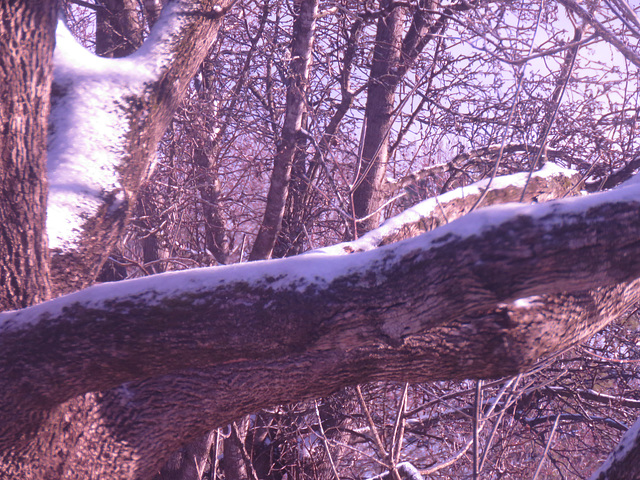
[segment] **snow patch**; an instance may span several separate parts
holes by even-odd
[[[126,195],[119,178],[119,167],[127,161],[127,135],[129,131],[131,105],[144,94],[146,86],[158,80],[162,71],[173,59],[173,46],[187,17],[178,13],[187,7],[186,2],[174,2],[166,8],[149,38],[137,52],[125,58],[117,59],[101,58],[88,51],[74,39],[62,19],[58,22],[54,55],[53,87],[48,158],[49,192],[47,218],[47,231],[51,248],[63,251],[74,250],[86,221],[95,215],[104,202],[105,197],[116,197],[112,210],[124,202]]]
[[[51,248],[65,250],[73,247],[81,232],[84,222],[96,213],[106,195],[122,191],[117,168],[126,157],[127,109],[127,97],[134,97],[141,94],[145,81],[150,82],[156,77],[149,70],[130,59],[106,59],[95,56],[76,41],[64,23],[60,20],[56,34],[56,48],[54,52],[54,100],[50,117],[51,129],[48,154],[49,204],[47,215],[47,229]]]
[[[405,225],[414,223],[429,216],[443,204],[472,195],[479,195],[489,183],[489,179],[485,179],[468,186],[458,188],[437,197],[432,197],[421,202],[384,222],[380,227],[367,233],[357,240],[319,249],[313,252],[337,255],[344,254],[354,251],[367,251],[378,247],[383,240],[401,231]],[[503,189],[510,186],[523,188],[526,183],[528,172],[496,177],[491,184],[490,191],[496,189]],[[558,176],[570,177],[577,174],[576,170],[566,169],[547,161],[543,168],[533,174],[533,178],[552,178]],[[469,225],[467,232],[473,233],[475,226]]]
[[[541,296],[533,296],[529,297],[518,299],[513,302],[513,306],[516,308],[521,308],[523,309],[535,307],[540,304],[539,299],[540,301]]]
[[[344,249],[332,247],[313,251],[308,254],[290,258],[166,273],[132,280],[102,284],[19,311],[0,313],[0,329],[9,330],[37,322],[62,316],[64,310],[79,304],[86,308],[100,308],[113,302],[131,302],[137,304],[158,305],[184,295],[212,292],[229,287],[255,288],[267,295],[276,295],[280,291],[294,291],[311,294],[342,277],[356,275],[366,286],[383,282],[389,267],[406,256],[413,258],[433,247],[481,234],[485,230],[495,228],[518,217],[527,217],[533,222],[550,229],[558,225],[579,220],[578,215],[593,207],[620,202],[640,202],[640,185],[635,184],[607,192],[534,205],[509,204],[481,209],[437,229],[417,237],[354,255],[344,255]],[[521,302],[533,302],[532,297]]]

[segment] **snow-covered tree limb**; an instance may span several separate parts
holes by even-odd
[[[497,377],[523,371],[542,355],[553,353],[583,340],[638,300],[640,269],[640,185],[633,183],[609,193],[536,205],[507,205],[474,212],[459,220],[476,200],[481,185],[470,186],[425,203],[356,241],[291,259],[177,273],[91,288],[26,309],[0,315],[0,478],[150,478],[168,456],[186,441],[262,407],[325,395],[348,385],[384,379],[410,381]],[[121,60],[99,59],[82,50],[61,26],[54,61],[49,153],[49,234],[54,252],[53,283],[59,291],[72,291],[89,284],[124,227],[140,185],[149,172],[156,145],[193,74],[211,45],[229,0],[218,3],[177,0],[164,11],[146,44],[136,54]],[[560,195],[577,180],[574,172],[545,169],[527,189],[540,201]],[[500,203],[518,198],[522,185],[513,177],[495,180],[486,202]],[[52,43],[49,37],[43,56],[33,64],[48,69]],[[52,33],[55,3],[51,2],[43,31]],[[401,242],[393,242],[446,223],[436,230]],[[48,288],[26,300],[27,304],[47,296]],[[16,205],[33,207],[36,203],[20,198]],[[42,234],[32,246],[42,254]],[[43,194],[44,176],[39,174],[38,195]],[[39,90],[47,101],[48,85]],[[6,216],[14,227],[21,221]]]
[[[615,449],[609,456],[599,469],[588,479],[590,480],[634,480],[640,477],[640,418],[626,432]]]
[[[121,235],[136,198],[138,188],[151,169],[158,143],[196,70],[215,39],[224,11],[232,2],[228,0],[217,2],[176,0],[166,7],[146,42],[136,53],[121,59],[98,58],[80,46],[61,22],[58,27],[54,57],[54,74],[52,94],[51,131],[48,150],[49,204],[47,215],[47,230],[52,251],[52,276],[58,291],[71,292],[88,285],[94,278],[112,247]]]
[[[489,188],[483,204],[487,206],[519,201],[527,176],[526,172],[499,177],[489,185],[489,179],[482,180],[466,187],[462,187],[426,200],[388,220],[380,227],[351,242],[345,242],[323,249],[324,253],[339,254],[365,251],[428,231],[461,217],[470,211],[484,189]],[[554,164],[550,163],[533,174],[525,195],[525,202],[543,202],[560,197],[569,193],[579,185],[581,177],[577,171],[561,168]],[[405,183],[407,178],[398,183]]]
[[[0,384],[4,394],[0,411],[0,451],[19,451],[37,431],[57,425],[56,410],[80,397],[93,406],[82,415],[96,415],[95,422],[115,422],[131,437],[123,444],[108,428],[100,441],[127,455],[160,461],[184,440],[269,404],[328,394],[346,385],[381,379],[417,381],[505,376],[527,369],[538,357],[557,351],[590,336],[638,299],[636,278],[640,276],[640,222],[637,213],[640,184],[631,184],[607,193],[535,205],[507,205],[479,210],[426,234],[353,256],[321,251],[294,258],[166,274],[113,284],[103,284],[23,310],[0,314]],[[148,460],[132,462],[137,476],[158,466]],[[158,425],[158,415],[170,415],[175,421]],[[135,422],[146,424],[142,434],[133,433]]]

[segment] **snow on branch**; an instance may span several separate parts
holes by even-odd
[[[378,228],[369,232],[356,240],[321,249],[314,251],[332,254],[339,254],[365,251],[425,232],[463,216],[471,209],[489,182],[486,178],[468,186],[458,188],[441,195],[427,199],[388,220]],[[548,161],[542,169],[534,173],[527,189],[526,200],[542,202],[559,197],[567,193],[581,181],[578,171],[562,168]],[[518,201],[527,179],[527,172],[498,177],[492,182],[483,205],[495,205]]]
[[[137,53],[121,59],[101,58],[88,51],[74,39],[63,19],[58,22],[54,55],[54,80],[48,156],[49,192],[47,223],[50,248],[64,251],[76,249],[86,221],[95,216],[106,202],[114,212],[127,200],[128,192],[120,177],[120,171],[129,160],[131,111],[145,94],[145,90],[158,81],[164,68],[170,63],[175,52],[174,40],[184,26],[185,20],[177,12],[182,8],[179,1],[169,5],[150,37]]]
[[[279,358],[301,353],[377,351],[391,357],[371,364],[371,370],[390,368],[399,349],[411,350],[411,357],[440,365],[430,373],[435,378],[506,374],[523,368],[541,355],[576,342],[600,328],[637,296],[633,280],[640,277],[640,221],[638,215],[640,184],[634,183],[610,192],[534,205],[510,204],[482,209],[418,237],[354,255],[332,254],[327,249],[293,258],[176,272],[97,286],[26,309],[0,314],[0,340],[5,346],[0,353],[0,379],[41,377],[37,383],[41,395],[55,403],[87,391],[114,387],[124,382],[193,367]],[[597,289],[599,297],[579,301],[585,318],[566,315],[570,297],[550,305],[535,296]],[[612,292],[601,288],[620,285],[622,290]],[[444,359],[452,347],[456,354]],[[475,350],[464,343],[476,342]]]
[[[93,282],[107,256],[123,233],[134,205],[139,187],[152,170],[158,142],[183,98],[190,81],[215,40],[221,21],[220,15],[212,17],[192,14],[205,10],[209,2],[175,0],[166,6],[146,41],[137,52],[125,58],[117,59],[99,58],[86,50],[76,42],[61,21],[57,30],[57,47],[54,53],[54,74],[50,128],[48,168],[50,193],[47,217],[47,228],[52,254],[52,278],[58,294],[79,290]],[[220,14],[235,3],[231,0],[222,0],[216,3]]]

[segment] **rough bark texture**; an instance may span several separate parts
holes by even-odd
[[[46,141],[52,79],[52,62],[58,6],[56,1],[43,2],[1,1],[0,7],[0,117],[2,124],[0,135],[2,194],[0,204],[0,285],[0,309],[24,307],[45,300],[50,296],[49,265],[45,232],[46,188]],[[111,213],[108,200],[100,214],[87,222],[84,239],[77,252],[54,255],[55,293],[64,293],[90,284],[102,265],[104,259],[121,234],[136,197],[137,190],[155,152],[157,143],[201,60],[214,40],[225,9],[232,2],[210,2],[190,3],[184,13],[191,21],[175,42],[176,58],[166,65],[160,79],[138,99],[126,98],[132,109],[129,113],[128,162],[120,171],[128,201],[123,208]],[[95,409],[94,396],[79,397],[48,411],[40,411],[32,420],[26,422],[26,432],[44,426],[24,449],[20,440],[13,445],[19,454],[1,452],[0,478],[129,478],[135,468],[135,460],[119,447],[102,451],[100,434],[91,435],[100,416]],[[133,3],[126,1],[106,2],[114,11],[105,19],[104,9],[99,9],[101,26],[110,28],[98,32],[98,50],[107,56],[122,56],[132,52],[140,43],[141,30]],[[94,453],[102,458],[101,467],[83,466],[85,456],[75,457],[69,452]],[[116,464],[104,456],[117,455],[122,464]],[[193,14],[191,9],[211,13],[207,15]],[[43,458],[37,458],[42,449],[47,450]],[[183,462],[182,467],[191,467],[191,462]],[[114,37],[128,37],[125,43]],[[65,95],[62,87],[56,95]],[[0,428],[4,433],[6,424],[2,423]],[[3,422],[7,411],[2,409]],[[114,50],[111,45],[121,45]]]
[[[0,402],[0,471],[15,478],[149,478],[183,441],[198,438],[212,428],[268,405],[327,395],[345,386],[376,380],[419,381],[507,376],[526,369],[542,355],[570,346],[593,334],[637,300],[640,269],[640,222],[635,201],[599,203],[583,209],[575,206],[583,199],[551,207],[521,207],[520,212],[468,236],[455,234],[455,226],[362,255],[361,267],[344,272],[327,284],[286,272],[300,272],[292,263],[312,261],[306,256],[275,262],[231,267],[237,280],[221,281],[228,269],[209,270],[210,280],[191,287],[159,301],[150,301],[163,281],[136,294],[136,286],[148,279],[125,284],[119,294],[96,286],[86,302],[82,293],[53,301],[46,314],[43,306],[1,316],[0,387],[5,394]],[[497,212],[481,211],[473,214],[478,226]],[[315,265],[326,272],[330,258],[318,256]],[[261,268],[260,281],[249,281],[254,269]],[[539,295],[523,303],[514,299]]]
[[[104,206],[96,216],[87,220],[84,226],[83,237],[77,249],[72,252],[55,254],[52,258],[52,275],[55,293],[60,294],[78,290],[92,283],[113,247],[123,233],[128,218],[136,202],[137,190],[148,171],[150,163],[155,156],[157,145],[193,76],[215,40],[225,9],[232,4],[232,0],[225,0],[217,2],[203,0],[189,5],[183,3],[185,10],[182,15],[191,21],[183,29],[180,36],[175,38],[174,57],[164,66],[160,79],[147,87],[145,92],[138,98],[126,98],[130,106],[127,139],[127,149],[129,156],[119,170],[121,184],[125,192],[125,200],[120,207],[113,209],[106,198]]]
[[[306,92],[309,70],[311,63],[318,0],[304,0],[300,3],[298,15],[295,20],[291,53],[289,84],[287,92],[287,104],[284,123],[281,138],[274,161],[274,169],[271,177],[264,217],[250,256],[250,260],[269,259],[272,253],[277,236],[280,231],[287,198],[293,162],[298,148],[299,138],[303,115],[306,109]]]
[[[138,0],[103,0],[102,4],[103,8],[96,9],[96,54],[104,57],[115,58],[123,57],[132,53],[142,44],[143,36],[143,24],[137,10]]]
[[[605,203],[588,199],[546,207],[526,207],[505,218],[504,209],[473,214],[474,225],[494,225],[466,234],[454,225],[401,244],[347,258],[320,256],[181,274],[187,288],[162,297],[159,292],[170,276],[102,287],[17,312],[0,313],[0,479],[150,479],[184,443],[198,438],[182,454],[202,456],[194,447],[209,448],[207,432],[263,407],[331,394],[344,386],[379,380],[418,381],[506,376],[524,370],[539,357],[584,340],[639,299],[640,256],[639,193]],[[21,218],[41,215],[33,230],[44,226],[44,115],[23,127],[24,109],[37,105],[47,112],[52,44],[35,42],[56,20],[39,5],[36,13],[24,2],[1,0],[0,46],[3,77],[27,73],[28,82],[25,101],[12,102],[10,80],[1,86],[3,205],[14,197],[13,187],[28,190],[16,207],[34,209],[28,212],[1,211],[3,232],[30,233]],[[192,20],[176,41],[177,56],[144,95],[133,100],[128,144],[131,157],[121,172],[129,203],[113,217],[106,203],[103,214],[87,222],[85,238],[77,252],[56,258],[56,279],[70,291],[89,283],[124,226],[155,145],[217,29],[227,1],[217,10],[209,2],[183,15]],[[32,242],[33,252],[1,252],[0,260],[36,257],[39,271],[46,271],[42,229]],[[46,284],[12,286],[40,294],[20,300],[24,305],[46,297]],[[19,133],[35,145],[33,160],[11,143]],[[444,211],[446,221],[468,210],[464,202]],[[398,236],[412,235],[431,226],[426,221],[401,231]],[[407,34],[406,53],[419,50],[421,42]],[[38,177],[23,185],[13,181],[28,174]],[[327,270],[343,272],[322,282]],[[11,57],[26,45],[30,55]],[[14,61],[23,68],[15,71],[5,66]],[[21,236],[4,245],[21,245]],[[179,468],[198,466],[178,461]],[[20,16],[20,28],[11,22]]]
[[[383,196],[381,189],[388,160],[389,135],[393,120],[392,116],[395,104],[395,91],[399,80],[395,72],[401,62],[401,44],[404,27],[405,11],[403,7],[396,7],[387,15],[378,20],[373,58],[365,112],[366,126],[362,155],[362,162],[357,171],[356,181],[361,181],[360,185],[353,191],[353,208],[357,218],[363,218],[375,212],[382,202]],[[358,223],[358,230],[360,234],[375,228],[379,222],[380,215],[378,214]],[[391,1],[386,1],[381,3],[384,8],[389,8]]]
[[[0,310],[24,307],[47,299],[50,294],[48,255],[45,223],[47,191],[46,172],[46,137],[52,74],[52,57],[55,40],[55,28],[57,20],[57,1],[1,0],[0,5],[0,283]]]

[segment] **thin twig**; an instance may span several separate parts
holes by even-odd
[[[239,451],[246,466],[248,476],[250,480],[258,480],[258,476],[253,465],[251,458],[247,451],[240,432],[238,426],[236,422],[231,423],[231,438],[236,447]]]
[[[511,392],[507,398],[503,407],[500,412],[491,432],[486,442],[482,457],[481,457],[478,469],[478,472],[481,472],[489,452],[493,440],[502,421],[502,419],[507,410],[513,402],[514,398],[518,398],[514,394],[518,384],[523,375],[520,374],[515,377],[511,378],[500,390],[492,407],[496,405],[498,400],[502,397],[507,388],[511,387]],[[491,412],[488,412],[485,418],[490,416]]]
[[[507,138],[512,124],[518,102],[518,98],[524,82],[524,77],[527,65],[526,61],[522,66],[519,78],[518,79],[512,105],[510,109],[508,117],[497,158],[495,162],[493,170],[487,185],[476,202],[473,206],[470,211],[474,210],[481,204],[489,190],[493,181],[497,175],[500,164],[504,153],[504,149],[507,142]],[[544,11],[544,0],[541,0],[540,6],[533,35],[527,56],[527,57],[531,55],[535,44],[535,40],[540,25],[543,9]]]
[[[220,454],[219,450],[220,436],[221,436],[220,432],[220,428],[217,428],[216,430],[214,443],[215,442],[214,448],[212,450],[212,457],[210,461],[211,468],[210,475],[210,480],[215,480],[218,466],[219,462],[219,454]]]
[[[318,406],[317,401],[314,400],[315,411],[318,421],[319,429],[322,436],[323,442],[331,467],[333,473],[336,480],[340,480],[340,478],[330,451],[329,442],[326,436],[323,426]]]
[[[357,385],[356,390],[357,396],[361,407],[366,418],[377,449],[381,457],[386,459],[388,455],[379,436],[379,435],[372,418],[363,396],[359,385]]]
[[[403,390],[401,399],[396,416],[396,421],[395,419],[391,447],[390,457],[392,465],[395,467],[399,461],[400,454],[402,449],[402,445],[404,433],[404,426],[405,424],[404,413],[407,403],[408,387],[409,383],[405,383]]]
[[[478,480],[479,476],[479,435],[480,431],[482,398],[482,380],[476,380],[475,397],[473,421],[473,480]]]
[[[520,202],[523,202],[525,197],[526,191],[532,176],[542,156],[546,151],[547,140],[551,129],[554,123],[565,92],[572,75],[579,49],[579,45],[574,49],[569,51],[571,56],[570,64],[566,72],[560,92],[555,102],[554,109],[545,126],[545,130],[541,136],[540,147],[532,164],[520,198]],[[577,28],[575,36],[578,40],[582,38],[582,28]]]
[[[430,475],[440,470],[449,466],[454,463],[464,455],[469,449],[473,443],[473,439],[471,437],[461,449],[452,456],[447,459],[428,468],[420,471],[423,476]]]
[[[69,0],[69,4],[70,3],[90,9],[95,11],[98,12],[98,11],[103,12],[109,12],[109,10],[105,7],[101,5],[94,4],[81,0]]]
[[[560,413],[556,417],[553,427],[551,431],[544,451],[532,480],[537,480],[539,474],[542,468],[545,459],[548,454],[552,440],[560,419]]]

